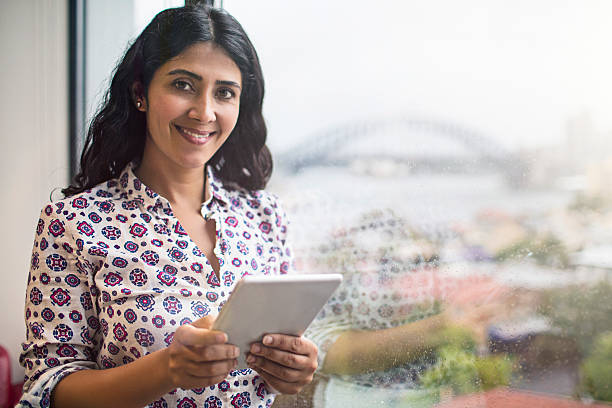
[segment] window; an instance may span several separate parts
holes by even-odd
[[[297,267],[304,273],[343,272],[346,280],[308,333],[321,347],[322,368],[314,385],[296,397],[280,397],[275,406],[463,406],[469,401],[510,399],[526,406],[556,406],[562,398],[610,400],[610,352],[612,338],[610,196],[612,145],[610,29],[604,17],[611,13],[609,4],[568,2],[493,3],[474,0],[466,2],[250,2],[234,0],[223,4],[245,27],[260,55],[267,83],[265,108],[276,169],[269,187],[281,196],[293,221],[292,234]]]
[[[102,2],[77,0],[70,2],[71,24],[71,115],[71,174],[76,173],[89,123],[99,107],[105,95],[113,71],[118,61],[126,50],[128,45],[145,27],[157,13],[167,8],[180,6],[185,4],[184,0],[116,0]]]

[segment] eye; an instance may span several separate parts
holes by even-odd
[[[177,80],[173,82],[174,87],[179,90],[189,91],[193,91],[193,88],[189,82],[182,80]]]
[[[228,88],[220,88],[217,92],[218,97],[222,99],[228,100],[234,98],[236,94],[232,89]]]

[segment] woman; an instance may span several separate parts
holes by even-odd
[[[320,373],[313,399],[314,407],[430,407],[439,402],[440,389],[423,385],[420,376],[436,363],[435,350],[453,341],[461,334],[460,340],[468,339],[472,331],[482,343],[488,320],[497,313],[497,306],[492,302],[483,305],[469,303],[462,312],[456,294],[457,288],[452,280],[439,273],[435,245],[425,237],[412,229],[409,223],[389,210],[377,210],[365,214],[354,227],[337,230],[317,252],[318,258],[313,266],[317,271],[328,270],[345,275],[342,283],[308,330],[309,336],[319,347]]]
[[[227,343],[227,335],[209,328],[237,281],[246,274],[279,274],[289,272],[292,257],[286,242],[286,216],[274,197],[263,191],[272,169],[261,110],[264,91],[262,74],[255,50],[239,23],[224,11],[195,5],[160,12],[130,47],[115,72],[106,101],[92,123],[75,182],[63,191],[67,197],[44,207],[36,233],[26,297],[27,337],[21,358],[27,374],[21,406],[88,407],[171,407],[270,406],[275,392],[296,393],[311,380],[316,367],[317,349],[308,339],[272,334],[245,351]],[[249,370],[234,370],[238,353],[248,353]]]

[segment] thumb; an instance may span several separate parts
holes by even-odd
[[[210,329],[216,319],[217,318],[212,316],[208,315],[207,315],[191,323],[191,325],[197,328],[208,329]]]

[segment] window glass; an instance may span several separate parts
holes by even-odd
[[[86,1],[85,12],[85,98],[87,119],[85,125],[87,125],[99,107],[104,97],[104,92],[108,89],[112,71],[135,37],[141,32],[157,13],[167,8],[181,6],[185,4],[184,0],[111,0],[107,1]],[[83,134],[87,133],[85,128]]]
[[[487,406],[501,406],[499,401],[512,401],[518,406],[557,406],[566,398],[576,399],[576,406],[612,399],[612,287],[610,282],[612,213],[610,181],[612,174],[612,76],[610,3],[573,1],[493,2],[483,0],[412,2],[379,1],[288,2],[227,0],[223,5],[243,24],[258,50],[266,79],[265,111],[276,169],[269,187],[282,198],[292,221],[291,234],[297,268],[303,273],[340,272],[345,280],[306,334],[320,347],[320,366],[315,382],[298,396],[279,398],[274,406],[356,407],[363,406],[465,406],[489,401]]]

